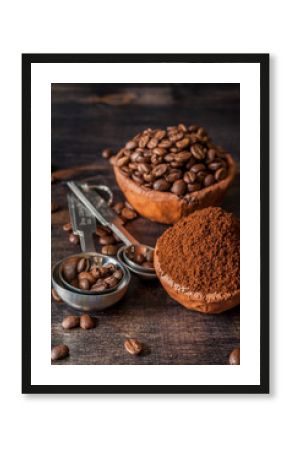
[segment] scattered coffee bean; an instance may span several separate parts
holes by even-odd
[[[106,148],[102,150],[102,157],[106,159],[108,159],[112,156],[112,152],[111,149],[107,148]]]
[[[51,212],[53,213],[57,211],[58,211],[59,207],[56,203],[57,202],[52,201],[51,204]]]
[[[132,220],[136,218],[137,217],[137,213],[133,210],[126,207],[122,209],[121,213],[121,217],[124,219],[128,220]]]
[[[79,244],[80,240],[79,241],[79,236],[72,233],[70,233],[69,238],[69,240],[72,244],[77,245]]]
[[[70,329],[74,328],[79,327],[80,323],[80,319],[79,316],[75,316],[72,315],[65,317],[62,323],[62,327],[65,329]]]
[[[96,325],[96,321],[94,318],[87,314],[85,314],[80,317],[80,327],[83,329],[91,329],[95,327]]]
[[[63,359],[69,355],[69,348],[68,346],[63,344],[59,344],[59,345],[53,347],[51,353],[51,360],[54,361],[58,360]]]
[[[138,340],[134,339],[126,339],[124,343],[124,348],[125,346],[126,351],[132,355],[137,355],[141,353],[142,349],[142,345]]]
[[[84,280],[84,279],[88,281],[90,285],[94,284],[95,283],[95,279],[92,274],[91,272],[82,272],[78,274],[78,279],[79,281]]]
[[[102,237],[106,236],[111,234],[111,230],[110,230],[107,228],[100,225],[97,225],[96,230],[96,232],[97,236]]]
[[[118,215],[121,214],[122,211],[125,206],[126,205],[122,202],[120,202],[116,203],[113,207],[113,209]]]
[[[139,134],[126,144],[116,157],[116,163],[121,169],[123,174],[145,189],[151,189],[162,192],[171,192],[178,196],[184,197],[189,201],[191,197],[186,195],[219,182],[228,176],[228,161],[226,152],[213,144],[208,137],[204,129],[193,124],[187,127],[183,124],[174,127],[170,126],[165,130],[154,130],[148,129]],[[124,221],[128,220],[124,212]],[[184,181],[175,184],[179,179]],[[119,208],[118,214],[122,215]]]
[[[66,232],[70,232],[72,231],[72,227],[71,223],[68,223],[63,225],[63,230]]]
[[[232,365],[240,365],[240,348],[236,348],[230,353],[229,358],[229,364]]]
[[[104,255],[110,256],[114,256],[116,255],[118,251],[118,247],[115,245],[106,245],[102,247],[101,252]]]
[[[62,303],[63,302],[61,298],[59,296],[57,292],[54,288],[52,288],[51,293],[53,300],[58,303]]]
[[[116,241],[114,236],[112,235],[109,235],[105,236],[99,238],[99,243],[102,245],[110,245],[115,243]]]

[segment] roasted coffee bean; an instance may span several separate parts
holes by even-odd
[[[156,177],[158,178],[162,176],[166,173],[168,169],[168,165],[166,164],[160,164],[156,166],[155,166],[153,170],[152,169],[152,174]]]
[[[207,158],[209,162],[215,161],[214,160],[216,156],[216,152],[215,149],[211,148],[210,148],[207,153]]]
[[[117,246],[113,245],[107,245],[102,247],[101,252],[104,255],[111,256],[115,256],[117,254],[118,248]]]
[[[159,191],[168,191],[170,187],[170,183],[168,183],[165,179],[161,178],[157,180],[153,183],[153,189]]]
[[[196,175],[197,181],[198,181],[202,183],[203,183],[204,180],[206,175],[207,175],[207,172],[205,171],[199,171]]]
[[[165,176],[167,182],[171,183],[176,181],[177,180],[181,179],[182,175],[182,171],[178,169],[171,169],[168,175]]]
[[[72,244],[77,245],[79,244],[80,240],[79,241],[79,236],[72,233],[70,233],[69,238],[69,240]]]
[[[214,176],[210,174],[209,174],[205,176],[204,181],[204,186],[207,187],[213,184],[214,184]]]
[[[69,232],[72,231],[72,227],[71,223],[68,223],[63,225],[63,229],[65,232]]]
[[[85,314],[80,317],[80,327],[85,330],[94,328],[96,326],[96,322],[95,318],[94,318],[87,314]]]
[[[198,160],[202,160],[204,159],[206,155],[206,151],[204,147],[200,144],[196,143],[190,147],[190,150],[193,156]]]
[[[183,148],[187,147],[190,143],[190,142],[189,138],[185,138],[175,143],[176,147],[179,148],[183,149]]]
[[[151,162],[153,166],[155,166],[162,163],[163,161],[163,157],[161,156],[159,156],[155,154],[151,157]]]
[[[158,144],[158,139],[154,138],[153,138],[148,142],[147,146],[150,150],[151,149],[155,148]]]
[[[138,143],[140,148],[145,148],[150,139],[151,138],[147,135],[143,136],[142,136],[139,141]]]
[[[87,261],[86,258],[80,258],[79,262],[78,260],[77,268],[77,272],[79,273],[84,271],[87,265]]]
[[[137,217],[137,213],[133,210],[126,207],[122,209],[121,216],[121,217],[127,220],[132,220],[136,218]]]
[[[187,151],[183,151],[181,152],[176,154],[175,159],[178,161],[184,162],[188,161],[191,157],[191,153]]]
[[[117,278],[112,275],[113,276],[108,277],[104,279],[105,284],[109,287],[107,288],[112,288],[116,286],[118,283],[118,282]]]
[[[77,275],[77,266],[79,259],[78,257],[68,257],[62,264],[62,272],[65,279],[65,280],[69,282],[73,280]]]
[[[53,347],[51,353],[51,360],[54,361],[58,360],[63,359],[69,355],[69,348],[68,346],[63,344],[59,344],[59,345]]]
[[[196,159],[192,156],[187,162],[185,166],[186,170],[190,170],[193,165],[196,164]]]
[[[116,203],[113,207],[113,209],[118,215],[121,214],[122,209],[126,206],[124,204],[123,202],[120,202]]]
[[[119,281],[123,278],[123,273],[121,269],[117,269],[117,270],[113,272],[113,276]]]
[[[150,173],[151,169],[150,165],[145,163],[139,163],[137,167],[139,172],[143,174],[147,174]]]
[[[134,141],[129,141],[128,143],[127,141],[125,148],[128,150],[132,150],[136,148],[137,147],[137,143]]]
[[[91,284],[87,278],[84,278],[80,280],[79,281],[78,285],[79,289],[85,290],[89,290],[91,285]]]
[[[183,150],[181,149],[179,149],[175,147],[172,147],[168,150],[173,154],[175,154],[180,152],[181,151]]]
[[[136,183],[140,185],[143,184],[143,179],[141,175],[142,174],[140,174],[136,172],[132,174],[132,178]]]
[[[77,316],[70,315],[63,319],[62,323],[62,327],[65,329],[70,329],[74,328],[79,327],[80,322],[80,318]]]
[[[179,132],[178,131],[178,127],[176,126],[168,126],[167,129],[168,134],[175,133]]]
[[[151,183],[151,181],[155,180],[156,177],[152,174],[154,173],[150,173],[148,174],[143,174],[143,176],[144,180],[148,183]]]
[[[106,159],[108,159],[112,156],[112,152],[111,149],[107,148],[106,148],[102,150],[102,157]]]
[[[136,163],[138,158],[141,156],[141,158],[142,156],[143,158],[142,153],[135,151],[135,152],[131,154],[130,159],[132,163]]]
[[[179,124],[177,128],[178,128],[178,130],[184,133],[188,132],[187,131],[187,127],[183,124]]]
[[[167,154],[166,156],[165,154],[164,160],[167,162],[171,162],[175,160],[175,158],[174,154]]]
[[[187,186],[185,182],[182,180],[178,180],[174,182],[171,188],[171,192],[177,195],[177,196],[181,196],[185,194],[187,190]]]
[[[179,168],[183,166],[183,161],[179,160],[180,161],[176,160],[174,162],[173,160],[170,164],[170,167],[175,168]]]
[[[132,162],[128,164],[129,169],[134,171],[138,170],[138,164],[136,163],[132,163]]]
[[[91,285],[95,283],[95,279],[91,273],[92,272],[82,272],[78,274],[78,278],[79,282],[84,279],[88,280],[88,281],[90,284]]]
[[[232,365],[240,365],[240,348],[236,348],[230,353],[229,358],[229,364]]]
[[[190,170],[192,172],[197,174],[198,172],[203,171],[207,168],[206,167],[204,164],[196,164],[192,166]]]
[[[186,171],[183,177],[184,182],[188,184],[190,183],[194,183],[196,179],[196,174],[193,172],[188,171],[187,173]]]
[[[130,158],[128,156],[124,156],[120,158],[119,158],[116,163],[118,167],[121,167],[125,165],[129,162]]]
[[[157,130],[154,136],[154,138],[158,140],[158,141],[163,139],[165,137],[166,133],[164,130]]]
[[[226,178],[227,177],[227,173],[226,169],[222,168],[221,168],[216,171],[214,176],[216,181],[220,181]]]
[[[152,152],[153,155],[161,156],[161,157],[166,155],[167,154],[167,150],[165,148],[157,147],[153,149]]]
[[[111,234],[111,231],[105,227],[101,226],[102,225],[97,225],[96,230],[96,232],[97,236],[102,237],[106,236]]]
[[[132,355],[137,355],[141,353],[142,349],[142,345],[138,340],[134,339],[126,339],[124,343],[124,348],[125,346],[126,351]]]
[[[171,142],[176,142],[182,140],[184,136],[183,132],[178,132],[180,133],[172,134],[170,135],[169,138]]]
[[[199,191],[201,188],[201,184],[199,183],[191,183],[193,184],[188,184],[187,186],[188,192],[192,193],[193,192]]]
[[[222,166],[222,164],[220,160],[216,160],[214,161],[209,164],[208,163],[208,168],[213,171],[215,171],[221,168]]]
[[[62,303],[62,300],[55,289],[53,288],[52,287],[51,293],[53,300],[58,303]]]
[[[95,280],[99,278],[101,275],[100,268],[95,266],[93,267],[92,267],[90,272],[94,278]]]
[[[134,255],[134,259],[133,259],[135,263],[141,265],[145,260],[145,256],[143,254],[139,253]]]
[[[99,238],[99,243],[102,245],[110,245],[115,243],[116,242],[114,236],[112,235],[109,235],[105,236]]]
[[[170,148],[171,146],[171,141],[166,139],[162,139],[164,140],[161,140],[158,144],[159,147],[164,148]]]
[[[154,268],[154,265],[152,261],[144,261],[142,264],[143,267],[148,268]]]
[[[96,293],[105,291],[107,288],[106,284],[102,281],[99,284],[98,282],[93,285],[92,286],[90,290],[90,292],[96,292]]]
[[[111,273],[111,269],[110,266],[106,265],[108,266],[103,266],[99,268],[100,273],[101,277],[103,277],[107,276]]]

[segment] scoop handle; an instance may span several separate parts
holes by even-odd
[[[82,188],[78,186],[76,182],[70,181],[67,184],[70,189],[84,206],[88,209],[93,216],[104,226],[110,228],[113,233],[120,238],[125,245],[138,245],[139,243],[125,228],[121,220],[107,204],[101,196],[96,192],[92,192],[88,191],[84,192]]]

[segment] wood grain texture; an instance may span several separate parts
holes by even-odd
[[[109,147],[115,152],[131,137],[146,127],[157,128],[182,122],[200,124],[208,130],[214,141],[228,149],[239,164],[239,85],[207,84],[202,85],[178,84],[154,85],[52,84],[52,170],[58,170],[88,164],[94,164],[94,172],[87,170],[76,175],[74,179],[91,180],[109,185],[112,189],[116,200],[123,200],[122,195],[116,185],[111,165],[101,157],[101,149]],[[52,345],[63,343],[70,347],[70,357],[53,364],[194,364],[198,365],[227,364],[230,351],[239,344],[240,328],[239,307],[218,315],[207,315],[187,310],[168,297],[158,282],[142,281],[134,276],[128,292],[121,302],[105,311],[93,315],[98,319],[96,328],[91,330],[72,329],[64,331],[61,326],[62,319],[73,312],[66,304],[58,304],[52,300]],[[62,225],[68,221],[66,199],[67,189],[62,181],[52,184],[52,198],[59,206],[59,210],[52,214],[52,264],[80,249],[69,242],[67,233],[62,230]],[[129,231],[140,241],[153,245],[167,226],[153,223],[141,217],[127,225]],[[224,200],[223,207],[239,216],[239,175]],[[136,338],[144,344],[144,351],[138,356],[128,355],[123,345],[125,338]]]

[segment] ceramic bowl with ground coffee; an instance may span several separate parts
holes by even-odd
[[[219,313],[239,304],[240,298],[240,222],[232,213],[228,213],[217,207],[211,207],[196,211],[187,217],[182,219],[175,225],[164,232],[157,242],[154,258],[154,262],[156,273],[161,283],[170,296],[187,308],[207,313]]]
[[[176,126],[171,126],[164,130],[160,129],[155,130],[147,129],[133,138],[121,149],[113,160],[113,164],[116,180],[120,188],[133,208],[146,218],[163,223],[172,224],[197,209],[204,207],[218,205],[235,177],[236,165],[231,155],[219,146],[213,143],[204,129],[196,125],[185,126],[183,123]]]

